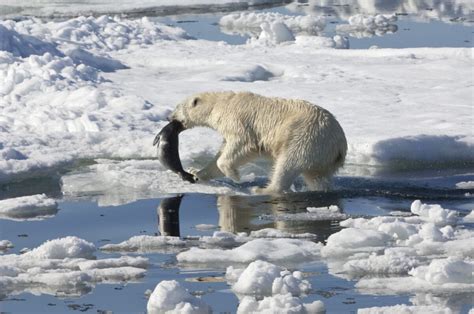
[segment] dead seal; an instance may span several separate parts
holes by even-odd
[[[191,183],[195,183],[197,181],[195,177],[191,174],[185,171],[182,166],[180,159],[179,152],[179,133],[185,129],[182,123],[176,120],[172,120],[157,134],[154,140],[153,145],[157,145],[158,151],[158,158],[163,166],[178,174],[182,179]]]

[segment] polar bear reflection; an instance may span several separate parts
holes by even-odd
[[[273,228],[290,233],[297,234],[307,232],[317,234],[319,242],[325,240],[329,235],[340,230],[339,225],[332,220],[322,220],[318,221],[304,220],[276,220],[258,219],[263,215],[272,215],[277,216],[283,213],[291,213],[306,212],[306,207],[311,206],[321,207],[335,204],[339,206],[339,200],[337,196],[329,196],[327,195],[322,198],[320,194],[308,193],[295,193],[277,197],[263,196],[253,197],[221,195],[217,197],[216,201],[219,216],[218,223],[220,230],[234,233],[243,232],[249,233],[251,231],[267,228]],[[170,236],[180,236],[179,212],[182,199],[184,195],[177,195],[179,196],[163,199],[157,209],[160,234]]]

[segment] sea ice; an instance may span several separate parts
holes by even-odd
[[[148,263],[148,259],[141,257],[133,257],[123,256],[118,258],[96,259],[94,253],[96,249],[93,244],[77,237],[71,236],[47,241],[38,247],[19,255],[15,254],[0,255],[0,295],[2,296],[27,292],[35,294],[68,295],[81,295],[91,290],[96,283],[112,283],[136,280],[144,276]]]
[[[127,240],[117,244],[107,244],[99,248],[104,251],[115,252],[115,251],[122,252],[139,252],[144,253],[149,252],[164,251],[171,250],[169,251],[179,250],[186,245],[186,242],[182,240],[178,237],[170,236],[159,236],[137,235],[139,236],[134,236]]]
[[[149,298],[147,305],[147,311],[149,314],[168,313],[197,314],[206,314],[211,313],[210,307],[198,298],[193,296],[178,282],[174,280],[167,281],[163,280],[157,285]]]
[[[461,189],[474,189],[474,181],[463,181],[456,183],[456,188]]]
[[[16,220],[20,221],[27,220],[39,220],[54,216],[58,211],[58,205],[56,201],[43,194],[34,195],[0,200],[0,219]]]
[[[469,214],[463,217],[462,221],[465,223],[474,223],[474,210],[472,210]]]
[[[177,259],[179,263],[201,264],[208,264],[231,263],[237,264],[242,263],[249,263],[258,259],[270,262],[276,262],[280,264],[292,264],[311,260],[318,257],[322,245],[307,240],[291,239],[254,239],[238,247],[229,250],[221,249],[205,249],[192,247],[188,251],[182,252],[177,255]]]

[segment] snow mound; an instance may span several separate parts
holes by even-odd
[[[260,301],[253,297],[245,296],[240,302],[237,313],[241,314],[248,313],[290,313],[294,314],[325,313],[324,303],[318,300],[311,303],[304,303],[299,297],[294,297],[288,293],[289,294],[271,296],[265,297]]]
[[[37,38],[32,36],[19,34],[19,33],[12,29],[8,29],[8,28],[1,24],[0,25],[0,50],[12,53],[15,57],[28,57],[31,55],[42,55],[46,53],[56,56],[62,56],[63,54],[56,48],[54,44],[50,43],[44,42]]]
[[[0,200],[0,219],[16,220],[20,221],[25,220],[39,220],[54,216],[58,211],[58,203],[53,199],[49,198],[44,194],[33,195],[2,200]]]
[[[447,209],[442,208],[441,206],[436,204],[434,205],[423,204],[420,200],[415,200],[411,205],[411,212],[417,215],[425,221],[434,223],[435,224],[441,226],[449,224],[455,224],[458,218],[457,216],[457,212]]]
[[[194,247],[187,251],[179,253],[177,257],[178,262],[182,263],[201,264],[236,263],[249,263],[258,259],[271,262],[276,262],[286,264],[297,263],[310,260],[319,256],[321,245],[307,240],[291,239],[254,239],[238,247],[229,250],[221,249],[203,249]]]
[[[226,271],[226,277],[232,284],[232,290],[239,295],[247,295],[266,296],[278,294],[285,294],[289,293],[294,296],[298,296],[307,292],[312,288],[308,281],[303,279],[302,273],[298,271],[291,272],[268,262],[258,260],[251,263],[244,269],[235,269],[230,265]]]
[[[251,12],[246,12],[242,13],[236,13],[223,16],[220,20],[219,23],[223,32],[233,34],[248,34],[254,36],[260,35],[262,22],[271,24],[276,22],[283,23],[291,30],[293,34],[300,34],[317,35],[325,28],[326,24],[325,19],[321,17],[308,16],[293,16],[270,12],[261,13]]]
[[[359,38],[370,37],[375,36],[373,35],[381,36],[387,33],[395,33],[398,29],[397,24],[393,24],[397,21],[397,15],[385,15],[381,14],[373,15],[368,15],[358,14],[353,16],[348,19],[349,24],[336,25],[336,30],[339,32],[348,33],[350,36]]]
[[[249,41],[250,44],[255,45],[274,45],[279,44],[285,42],[291,42],[295,40],[294,34],[292,32],[284,23],[280,22],[273,22],[269,23],[265,22],[261,24],[261,32],[258,38],[251,38]]]
[[[276,75],[269,71],[260,65],[257,65],[242,69],[241,73],[237,73],[233,75],[225,76],[220,80],[224,81],[229,81],[248,82],[263,81],[267,81]]]
[[[147,312],[150,314],[167,313],[206,314],[211,313],[210,307],[198,298],[193,296],[178,282],[174,280],[169,281],[162,281],[156,286],[147,303]]]
[[[146,17],[134,20],[122,18],[118,16],[111,17],[111,16],[104,15],[99,17],[89,16],[82,16],[61,22],[50,21],[42,23],[34,19],[28,19],[18,22],[8,21],[2,22],[13,27],[17,32],[35,37],[48,42],[55,42],[64,46],[78,46],[83,49],[99,51],[112,51],[124,49],[130,46],[136,46],[149,45],[160,40],[175,40],[188,39],[189,37],[182,29],[151,21]]]
[[[48,241],[36,248],[21,255],[12,254],[0,255],[0,295],[19,294],[25,292],[36,294],[44,294],[70,296],[79,296],[90,291],[96,283],[114,283],[126,281],[132,281],[144,276],[145,270],[148,264],[148,259],[141,257],[133,257],[123,256],[119,258],[97,259],[94,253],[96,249],[93,244],[77,237],[69,236],[67,237]]]

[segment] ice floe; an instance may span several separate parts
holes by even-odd
[[[457,212],[442,208],[440,205],[433,205],[423,204],[418,200],[412,203],[411,208],[411,212],[417,215],[422,219],[427,222],[431,222],[437,225],[441,225],[452,224],[456,222],[458,218],[457,216]]]
[[[59,211],[57,202],[53,199],[48,197],[44,194],[34,195],[0,200],[0,219],[4,219],[21,221],[26,220],[40,220],[54,216]]]
[[[88,292],[97,283],[113,283],[127,281],[132,281],[144,276],[148,263],[148,258],[123,256],[118,258],[97,259],[94,253],[96,249],[93,244],[77,237],[69,236],[68,237],[47,241],[38,247],[20,255],[14,254],[0,255],[0,296],[13,295],[25,292],[36,294],[45,294],[71,296],[70,295],[78,296]]]
[[[282,264],[293,264],[312,260],[320,255],[320,249],[322,245],[310,241],[297,239],[254,239],[235,248],[231,249],[206,249],[193,247],[186,251],[182,252],[177,255],[177,259],[179,263],[196,264],[220,264],[227,263],[242,264],[249,263],[258,259],[270,262]]]
[[[474,223],[474,211],[473,209],[470,213],[463,217],[463,222],[468,223]]]
[[[165,281],[160,282],[155,288],[149,298],[147,305],[147,313],[152,314],[167,313],[206,314],[211,313],[210,307],[197,297],[191,295],[179,282],[173,280]]]

